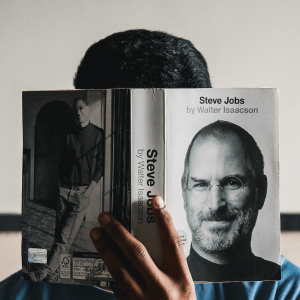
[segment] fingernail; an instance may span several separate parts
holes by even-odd
[[[162,198],[158,196],[157,195],[154,199],[156,208],[161,209],[165,207],[165,204]]]
[[[97,241],[102,235],[102,231],[99,229],[95,230],[97,229],[95,229],[91,231],[91,235],[94,241]]]
[[[106,225],[110,223],[111,219],[109,215],[106,213],[104,214],[102,214],[100,218],[100,221]]]

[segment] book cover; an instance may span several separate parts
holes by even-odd
[[[22,257],[24,279],[40,281],[110,286],[114,284],[108,271],[89,238],[89,230],[97,225],[97,215],[103,211],[109,211],[138,239],[143,243],[158,266],[164,262],[158,232],[151,208],[152,196],[160,195],[164,197],[182,241],[190,270],[195,282],[212,282],[280,280],[280,242],[278,136],[278,90],[266,89],[139,89],[47,91],[23,92],[23,172]]]
[[[129,92],[111,91],[73,91],[39,91],[23,93],[23,174],[22,221],[22,257],[23,277],[28,280],[73,284],[113,285],[112,278],[90,239],[89,233],[92,228],[98,226],[97,217],[101,211],[111,211],[125,227],[130,231],[130,127],[130,113]]]

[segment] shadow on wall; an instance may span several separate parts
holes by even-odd
[[[34,190],[35,200],[50,201],[55,201],[58,194],[59,172],[59,166],[61,158],[61,153],[67,134],[73,130],[76,126],[71,107],[67,104],[61,101],[53,101],[43,106],[37,115],[35,129],[35,154],[34,175],[35,188]]]

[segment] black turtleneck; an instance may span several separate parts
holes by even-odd
[[[88,125],[82,128],[79,126],[75,132],[67,135],[66,142],[63,150],[60,171],[61,186],[68,186],[71,184],[81,186],[89,185],[93,179],[97,184],[103,175],[104,153],[104,130],[90,123]]]
[[[246,258],[241,259],[231,264],[217,264],[207,260],[202,257],[191,247],[190,254],[187,258],[188,265],[193,279],[196,282],[219,282],[242,281],[251,281],[274,280],[281,280],[281,266],[273,262],[268,261],[256,256],[252,253]]]

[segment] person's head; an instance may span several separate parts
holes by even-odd
[[[213,252],[225,251],[245,241],[250,241],[253,229],[255,225],[259,209],[263,207],[267,189],[267,180],[264,174],[264,161],[263,156],[256,142],[248,132],[236,124],[224,121],[217,121],[203,128],[194,136],[187,150],[182,181],[182,188],[186,215],[195,245],[208,253]]]
[[[90,119],[89,114],[89,107],[88,102],[86,99],[82,98],[76,98],[73,102],[73,111],[76,123],[81,127],[86,127],[84,126],[88,125]]]
[[[77,89],[96,89],[119,88],[207,88],[211,87],[210,79],[205,59],[190,41],[162,32],[138,29],[119,32],[111,35],[90,46],[80,63],[74,78],[74,87]]]

